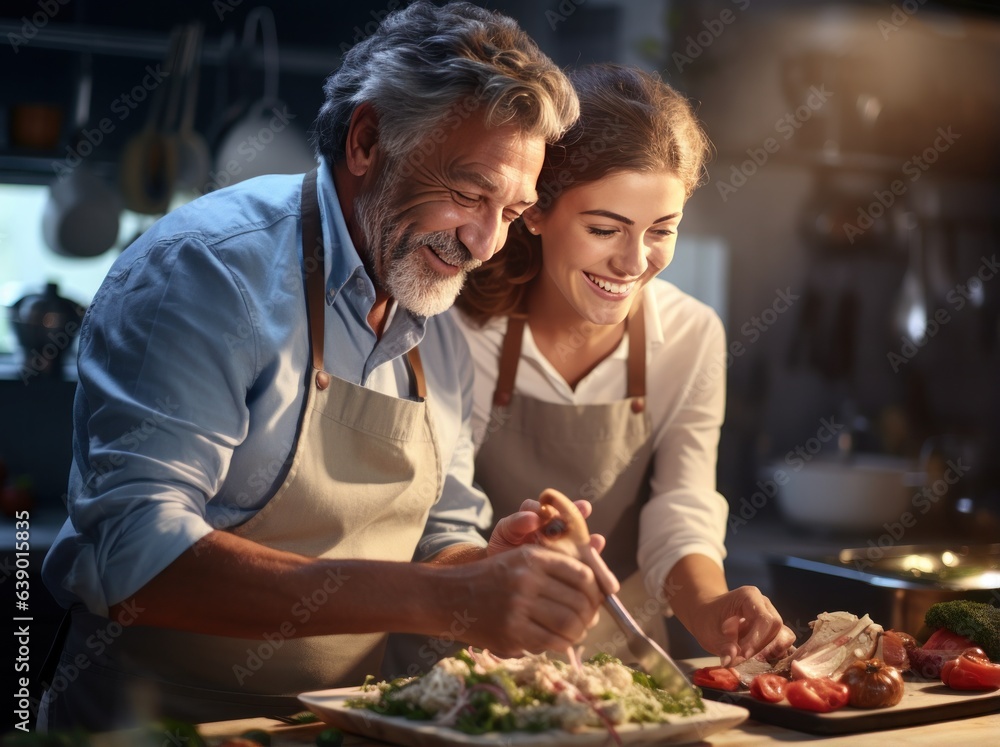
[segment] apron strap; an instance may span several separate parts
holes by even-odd
[[[312,367],[317,371],[323,371],[324,352],[325,262],[325,250],[323,245],[321,220],[317,194],[317,180],[318,170],[314,168],[304,176],[302,188],[301,206],[302,222],[302,243],[308,323],[311,347]],[[318,261],[310,270],[308,267],[308,259],[312,255]]]
[[[633,408],[634,412],[641,412],[644,407],[643,399],[646,393],[645,319],[642,310],[642,294],[630,310],[627,319],[627,329],[629,344],[627,363],[627,398],[634,399]],[[493,406],[505,406],[509,404],[512,397],[517,369],[520,358],[524,328],[527,321],[527,315],[523,313],[516,313],[510,315],[500,355],[497,381],[493,397]]]
[[[316,379],[318,388],[325,389],[330,377],[324,370],[325,258],[320,212],[317,193],[318,169],[314,168],[304,176],[301,196],[302,242],[307,310],[312,366],[318,373]],[[422,364],[417,347],[408,352],[408,358],[413,374],[416,397],[426,400],[426,382]],[[317,261],[314,267],[308,269],[308,260],[311,256]]]
[[[642,292],[630,310],[627,320],[627,329],[629,344],[627,363],[627,398],[643,398],[646,393],[646,373],[645,366],[646,348],[644,315],[642,311]]]
[[[413,373],[415,393],[418,398],[425,400],[427,395],[425,377],[421,359],[418,348],[414,347],[408,351],[407,356]]]
[[[527,315],[523,313],[510,314],[499,361],[499,371],[493,399],[494,406],[505,406],[510,403],[513,392],[516,373],[520,357],[524,329],[527,319]]]

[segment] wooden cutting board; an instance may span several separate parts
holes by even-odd
[[[964,692],[951,689],[938,682],[905,681],[904,697],[897,706],[878,709],[861,709],[846,707],[830,713],[817,713],[794,708],[786,702],[775,704],[759,701],[744,691],[734,693],[702,687],[704,698],[744,707],[749,710],[752,719],[812,734],[824,735],[843,734],[900,728],[941,721],[958,719],[1000,711],[1000,691],[982,692]]]

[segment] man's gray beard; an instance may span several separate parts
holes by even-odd
[[[359,196],[355,202],[355,211],[366,245],[360,249],[373,283],[413,314],[425,317],[441,313],[453,304],[469,272],[480,264],[452,233],[444,231],[431,233],[413,234],[398,223],[392,190],[399,172],[399,168],[391,164],[386,166],[374,190],[370,194]],[[420,249],[425,245],[431,245],[444,260],[461,268],[456,275],[448,277],[435,272],[420,255]]]

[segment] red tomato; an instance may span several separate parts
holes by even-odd
[[[692,680],[694,684],[700,687],[705,687],[728,691],[734,691],[740,689],[741,685],[737,675],[728,667],[718,666],[706,667],[695,670],[692,675]]]
[[[789,681],[785,678],[779,675],[770,673],[764,673],[755,677],[750,686],[750,693],[753,697],[766,702],[774,703],[781,702],[785,697],[785,691]]]
[[[848,703],[848,686],[827,678],[808,678],[790,682],[786,688],[785,693],[790,705],[797,708],[824,713],[832,711],[842,707]]]
[[[982,650],[978,648],[968,648],[958,657],[943,664],[941,671],[941,679],[944,684],[954,689],[963,690],[989,690],[1000,689],[1000,665],[991,663]]]

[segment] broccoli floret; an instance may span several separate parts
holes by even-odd
[[[933,604],[926,613],[924,622],[931,629],[943,628],[967,638],[983,649],[991,661],[1000,661],[1000,608],[984,603],[965,600],[958,600]]]

